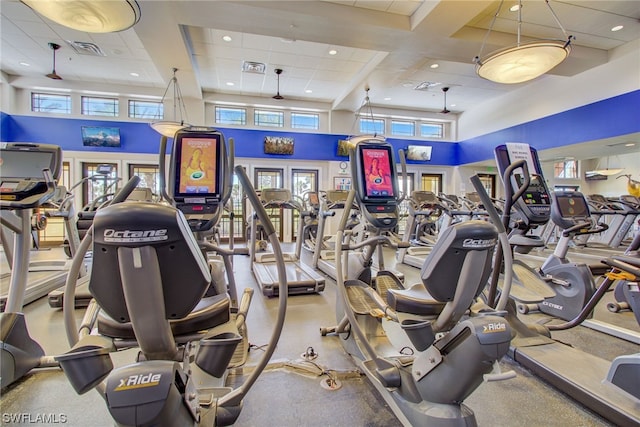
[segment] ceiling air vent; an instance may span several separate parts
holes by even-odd
[[[266,67],[267,66],[263,63],[248,61],[243,61],[242,68],[242,72],[258,74],[265,74]]]
[[[426,91],[432,88],[441,84],[440,82],[431,82],[425,81],[420,83],[413,89],[420,91]]]
[[[97,56],[101,56],[105,57],[106,55],[99,46],[95,44],[90,42],[72,41],[67,40],[68,45],[78,54],[83,55]]]

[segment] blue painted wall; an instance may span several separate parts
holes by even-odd
[[[640,90],[638,90],[536,120],[456,143],[407,140],[392,138],[386,139],[394,146],[395,152],[410,145],[429,145],[433,147],[431,162],[421,164],[430,165],[452,166],[493,159],[493,147],[508,142],[528,143],[539,150],[633,133],[640,132]],[[0,113],[3,141],[35,142],[56,144],[69,151],[99,151],[141,153],[158,153],[160,136],[145,123],[120,122],[52,117],[23,116]],[[236,157],[265,158],[287,160],[309,160],[336,161],[345,159],[337,156],[337,141],[347,135],[301,133],[242,129],[220,128],[227,138],[233,137],[236,142]],[[120,128],[122,148],[83,147],[81,140],[81,126],[116,126]],[[290,156],[263,154],[263,143],[266,136],[293,137],[295,142],[294,154]]]
[[[100,151],[131,153],[149,153],[154,154],[158,152],[160,137],[147,123],[72,119],[57,117],[11,116],[2,113],[2,141],[13,142],[24,142],[47,143],[58,145],[65,151]],[[348,135],[317,134],[259,130],[219,128],[227,138],[234,137],[237,157],[266,158],[288,160],[342,160],[345,158],[337,156],[338,139],[344,139]],[[82,145],[81,134],[81,126],[107,126],[120,128],[121,148],[87,147]],[[409,145],[432,145],[432,165],[456,165],[458,146],[452,143],[412,141],[397,139],[388,139],[396,151]],[[294,152],[293,156],[279,155],[265,155],[263,149],[265,136],[294,137]]]
[[[494,158],[493,150],[495,146],[509,142],[526,143],[540,150],[628,134],[640,132],[640,90],[638,90],[536,120],[460,142],[459,146],[459,164],[465,164]]]

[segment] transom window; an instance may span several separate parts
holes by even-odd
[[[246,125],[247,116],[246,109],[242,108],[237,108],[223,107],[215,106],[215,119],[216,123],[223,124],[242,125]]]
[[[441,123],[420,123],[420,136],[424,137],[433,138],[444,138],[444,125]]]
[[[409,121],[391,120],[391,135],[404,136],[415,136],[415,125],[413,121]]]
[[[369,134],[384,134],[385,130],[385,123],[384,119],[380,119],[360,118],[360,133]]]
[[[130,118],[151,119],[159,119],[164,117],[164,107],[162,102],[150,101],[133,100],[129,100],[128,105],[128,114]]]
[[[311,113],[303,113],[291,112],[291,127],[299,129],[308,129],[315,130],[319,129],[319,115]]]
[[[119,101],[115,98],[109,98],[91,97],[81,96],[81,114],[86,115],[108,116],[113,117],[118,117],[119,113]]]
[[[258,110],[254,110],[254,124],[260,126],[280,127],[284,127],[284,113],[280,111]]]
[[[35,112],[69,114],[71,113],[71,95],[39,93],[33,92],[31,98],[31,111]]]

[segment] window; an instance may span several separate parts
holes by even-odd
[[[385,123],[384,119],[374,119],[360,118],[360,133],[367,134],[384,134],[385,128]]]
[[[71,114],[71,96],[69,95],[38,93],[33,92],[31,99],[32,103],[31,107],[31,111],[36,112],[50,113]]]
[[[304,129],[319,130],[319,115],[311,113],[301,113],[291,112],[291,127],[298,129]]]
[[[578,170],[577,161],[573,159],[554,163],[554,178],[577,179],[578,177]]]
[[[444,138],[444,125],[440,123],[420,123],[420,134],[422,137],[435,138]]]
[[[254,110],[254,124],[259,126],[282,127],[284,126],[284,113],[278,111],[258,110]]]
[[[392,120],[391,123],[391,135],[404,136],[415,136],[415,126],[414,122],[410,121],[406,121]]]
[[[439,195],[442,191],[443,183],[443,174],[422,174],[421,179],[421,190],[431,191]]]
[[[486,174],[478,173],[477,175],[486,191],[488,195],[492,198],[496,198],[496,175],[492,174]]]
[[[118,179],[117,163],[102,163],[82,162],[82,177],[88,179],[83,182],[83,195],[82,202],[85,207],[89,204],[95,204],[94,207],[96,207],[108,200],[115,192]],[[105,167],[103,166],[111,166],[111,168]]]
[[[128,105],[128,114],[130,118],[151,119],[160,119],[164,117],[164,110],[162,102],[147,101],[133,100],[129,100]]]
[[[246,109],[242,108],[237,108],[221,107],[215,106],[215,119],[216,123],[221,124],[246,125]]]
[[[81,96],[81,114],[86,115],[94,115],[103,116],[118,117],[119,113],[119,106],[118,99],[112,98],[105,98],[89,97]]]
[[[160,189],[159,168],[157,165],[145,164],[129,164],[129,178],[137,176],[141,179],[137,187],[146,188],[151,188],[152,192],[157,195],[160,194]]]

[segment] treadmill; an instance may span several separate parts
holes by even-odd
[[[31,236],[31,221],[32,209],[39,207],[55,195],[55,189],[48,194],[46,199],[35,203],[28,203],[32,192],[44,185],[43,170],[49,170],[54,184],[58,179],[62,169],[62,152],[60,147],[47,144],[17,143],[3,143],[0,152],[2,160],[2,175],[0,185],[0,196],[2,201],[1,220],[2,225],[0,235],[6,260],[3,269],[12,273],[2,275],[0,283],[0,311],[15,311],[7,306],[15,268],[22,268],[23,262],[27,277],[25,288],[16,293],[20,301],[13,301],[21,307],[46,295],[52,290],[64,285],[68,269],[60,269],[56,262],[51,270],[44,270],[41,266],[34,271],[30,267],[30,253],[28,249],[26,257],[14,249],[24,234],[29,235],[28,246]],[[15,261],[16,256],[25,257],[19,262]]]
[[[611,362],[582,351],[551,338],[546,334],[558,330],[563,330],[575,326],[590,313],[595,305],[615,280],[607,279],[600,284],[597,295],[575,320],[561,324],[549,324],[545,327],[538,325],[534,328],[528,326],[517,317],[514,307],[508,306],[507,320],[516,334],[512,341],[509,355],[518,363],[593,411],[617,425],[626,426],[637,425],[640,418],[640,390],[634,395],[624,390],[618,383],[620,375],[629,379],[638,377],[640,366],[640,354],[625,356],[624,370],[620,369],[620,357]],[[541,223],[550,213],[550,207],[547,201],[548,196],[539,191],[546,190],[543,177],[539,175],[534,185],[523,188],[529,179],[514,172],[521,171],[526,163],[529,170],[540,172],[541,168],[536,150],[525,144],[507,144],[496,147],[495,152],[496,159],[501,176],[505,175],[505,215],[503,219],[505,226],[509,224],[508,216],[512,206],[512,195],[519,192],[521,196],[515,201],[516,211]],[[487,298],[491,305],[494,300],[497,281],[493,280]],[[521,161],[522,167],[511,165],[516,161]],[[495,272],[499,266],[494,265]]]
[[[258,242],[257,237],[260,225],[254,212],[251,217],[249,252],[252,260],[251,269],[264,295],[268,297],[273,297],[278,295],[279,286],[277,265],[274,253],[269,251],[261,252],[256,251]],[[325,278],[313,269],[300,262],[299,257],[293,252],[283,253],[284,257],[287,279],[288,295],[321,293],[325,287]],[[292,200],[291,193],[288,189],[276,188],[267,188],[260,191],[261,201],[265,209],[294,209],[301,211],[301,207],[296,201]]]

